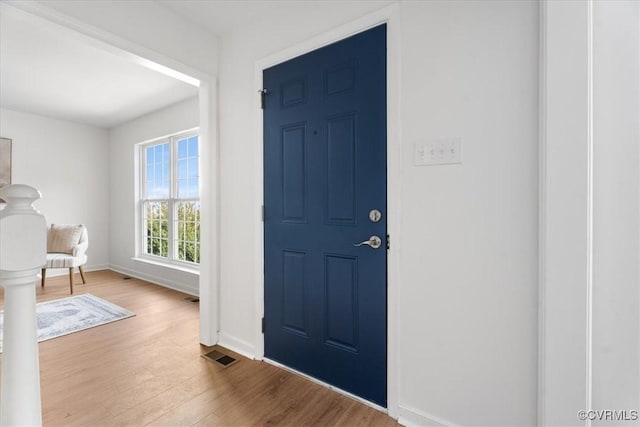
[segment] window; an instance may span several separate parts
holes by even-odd
[[[151,259],[176,263],[185,263],[193,267],[200,263],[200,211],[199,188],[199,139],[196,132],[188,132],[141,145],[140,150],[141,177],[140,200],[141,235],[140,254]]]

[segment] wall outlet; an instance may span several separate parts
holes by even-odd
[[[415,143],[414,162],[415,166],[452,164],[458,164],[462,162],[462,137],[453,137],[437,139],[425,142],[419,142]]]

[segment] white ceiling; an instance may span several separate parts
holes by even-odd
[[[15,9],[3,7],[0,16],[0,107],[83,123],[105,128],[109,128],[198,94],[197,88],[134,63],[127,59],[110,52],[70,30]]]
[[[198,94],[197,88],[134,63],[129,59],[112,52],[78,33],[15,8],[1,5],[0,22],[0,107],[109,128]],[[316,11],[334,11],[347,20],[378,9],[395,0],[341,0],[337,9],[337,0],[155,0],[155,2],[216,36],[222,36],[247,27],[258,20],[271,22],[275,27],[288,25],[292,19],[313,17]]]

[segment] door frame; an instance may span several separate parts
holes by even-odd
[[[264,360],[264,337],[261,326],[261,319],[264,314],[264,224],[262,220],[262,207],[264,203],[263,130],[263,112],[259,105],[258,91],[263,88],[262,74],[265,69],[341,40],[381,24],[387,24],[387,216],[387,228],[391,244],[387,258],[387,413],[394,418],[398,418],[398,393],[400,373],[398,358],[400,260],[400,222],[401,208],[400,204],[402,152],[400,122],[400,91],[401,85],[399,4],[394,4],[322,33],[314,37],[256,61],[254,75],[256,98],[256,150],[254,159],[255,181],[254,229],[255,243],[254,263],[255,279],[255,328],[256,344],[254,357],[258,360]],[[364,401],[372,406],[380,409],[377,405]]]
[[[14,2],[7,4],[2,2],[2,12],[18,10],[37,18],[63,27],[71,32],[81,41],[125,59],[135,64],[140,65],[198,87],[200,139],[201,143],[200,152],[202,168],[200,172],[201,234],[201,258],[211,261],[200,265],[198,288],[200,301],[199,334],[200,343],[209,346],[216,344],[219,340],[219,251],[219,185],[218,96],[218,76],[184,63],[165,54],[157,52],[128,39],[104,30],[60,12],[45,4],[33,2]],[[141,279],[158,282],[155,278],[138,274]],[[117,266],[109,265],[114,271]]]

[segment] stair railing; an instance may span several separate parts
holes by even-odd
[[[0,398],[0,423],[1,427],[18,426],[42,426],[39,361],[38,353],[35,285],[38,281],[41,268],[46,263],[46,222],[44,216],[33,207],[33,203],[41,197],[40,191],[27,185],[15,184],[0,188],[0,198],[6,200],[6,207],[0,211],[0,284],[4,289],[3,347]]]

